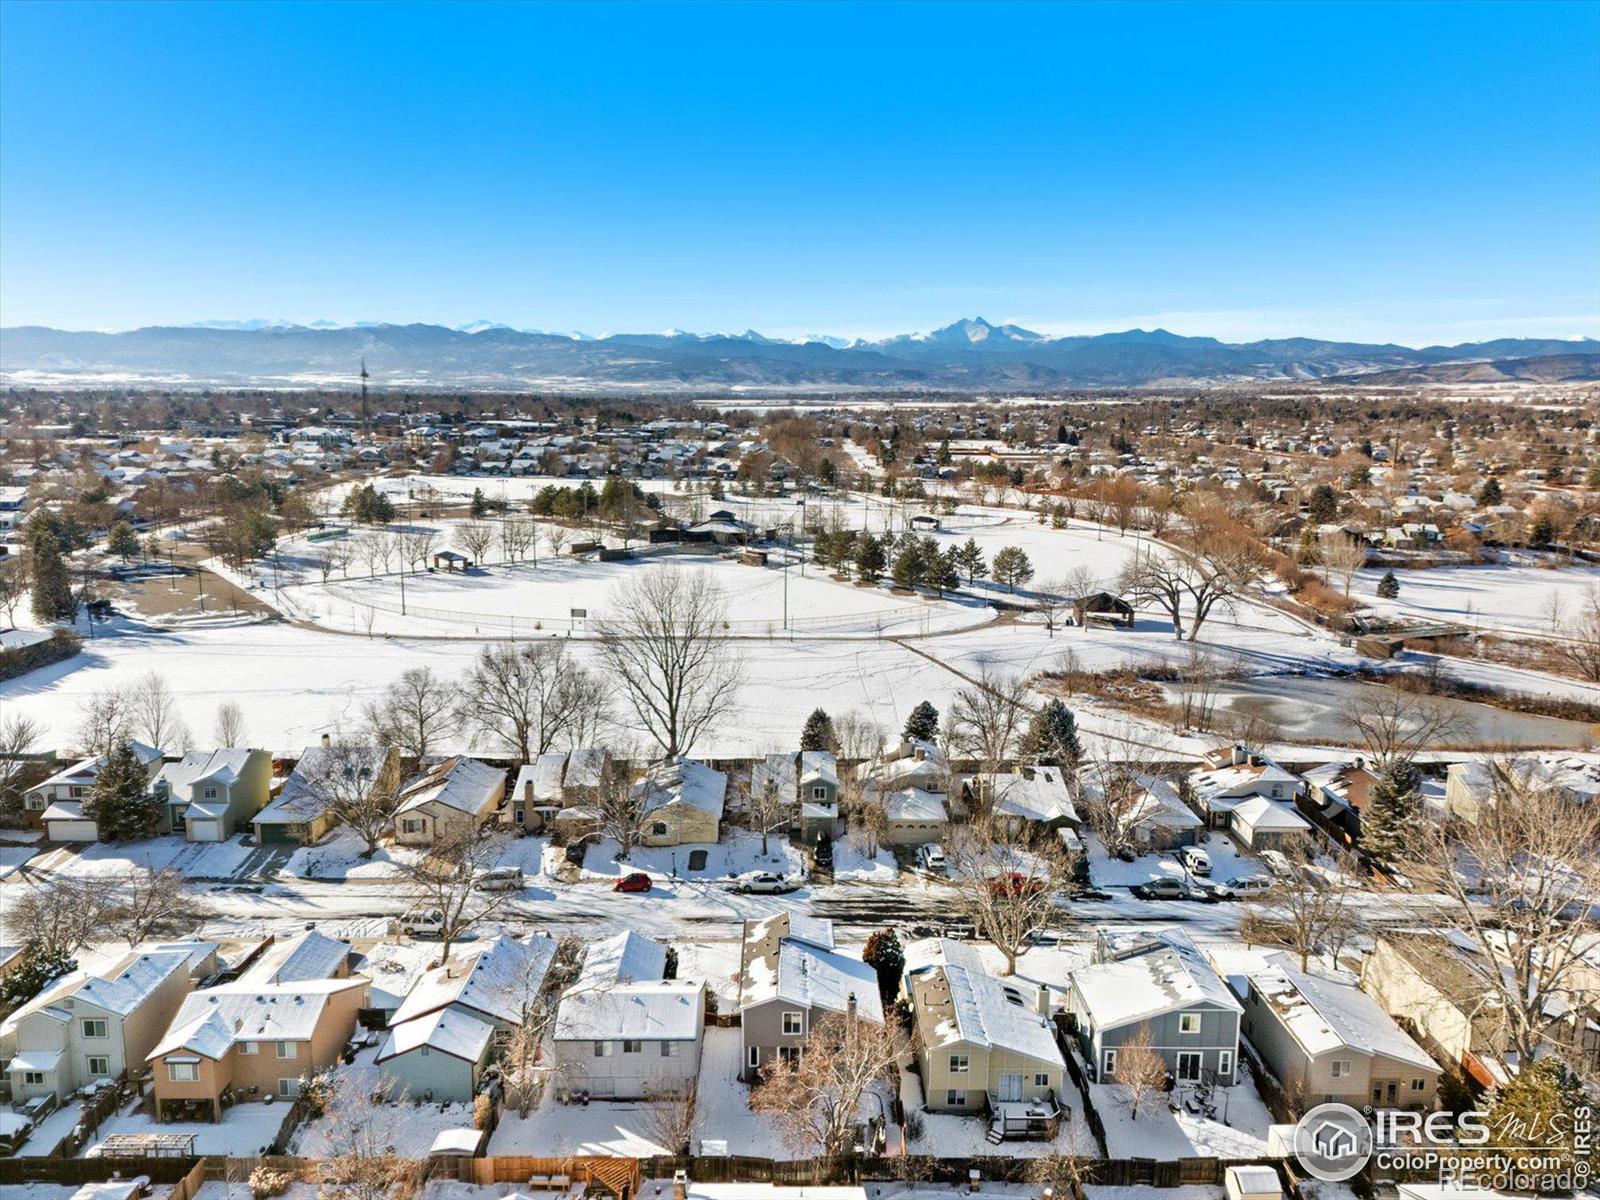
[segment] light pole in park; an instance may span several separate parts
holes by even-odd
[[[800,561],[802,578],[805,578],[805,565],[803,545],[803,538],[805,530],[805,521],[806,501],[806,497],[801,497],[798,502],[801,528],[802,544]]]

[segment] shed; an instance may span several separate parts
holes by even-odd
[[[484,1135],[482,1131],[467,1127],[443,1128],[436,1136],[428,1153],[429,1159],[450,1159],[473,1158],[480,1156],[483,1147]]]
[[[1275,1169],[1267,1165],[1257,1165],[1230,1166],[1225,1169],[1225,1189],[1228,1200],[1280,1200],[1283,1194],[1281,1181]]]

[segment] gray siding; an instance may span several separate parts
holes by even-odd
[[[381,1078],[394,1087],[396,1095],[403,1088],[413,1102],[422,1100],[431,1092],[433,1102],[470,1101],[476,1089],[478,1066],[434,1049],[420,1047],[380,1063]]]

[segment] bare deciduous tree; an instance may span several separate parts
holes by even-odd
[[[14,625],[16,608],[28,593],[27,580],[24,572],[20,564],[0,565],[0,607],[5,613],[6,624],[10,626]]]
[[[1355,573],[1365,565],[1367,560],[1367,547],[1360,540],[1341,532],[1322,538],[1318,555],[1327,574],[1341,579],[1343,595],[1349,597]]]
[[[365,706],[365,720],[375,743],[397,748],[406,757],[423,758],[436,748],[439,741],[457,729],[458,688],[440,677],[428,666],[405,670],[378,698]]]
[[[540,1099],[548,1074],[542,1059],[547,1052],[546,1040],[558,1010],[557,995],[576,974],[582,954],[582,943],[575,938],[562,938],[546,972],[542,959],[528,958],[525,971],[509,983],[512,996],[517,1000],[520,1011],[519,1021],[496,1036],[500,1046],[501,1077],[505,1088],[505,1102],[525,1118]]]
[[[1035,595],[1034,610],[1038,612],[1049,636],[1053,637],[1056,630],[1066,624],[1072,611],[1070,602],[1065,590],[1068,585],[1063,582],[1044,585]]]
[[[405,1112],[404,1095],[387,1092],[378,1097],[370,1096],[357,1078],[345,1072],[331,1072],[313,1084],[324,1092],[323,1112],[316,1125],[326,1148],[316,1168],[320,1195],[328,1200],[409,1200],[417,1194],[423,1179],[425,1160],[400,1158],[396,1151],[401,1115]]]
[[[726,614],[721,593],[710,574],[662,567],[649,569],[617,590],[599,627],[601,654],[611,680],[639,723],[667,758],[688,753],[702,733],[733,710],[743,678],[741,663],[723,637]]]
[[[115,885],[107,897],[109,908],[106,917],[107,925],[132,946],[165,930],[176,932],[194,925],[204,918],[208,907],[199,895],[191,889],[181,872],[168,868],[156,872],[136,867],[128,877]]]
[[[475,565],[482,565],[495,537],[494,527],[486,521],[470,521],[464,523],[455,530],[455,543],[472,561]]]
[[[370,857],[393,820],[399,801],[398,765],[381,745],[362,738],[336,733],[325,747],[319,748],[310,764],[301,763],[301,775],[307,794],[331,812],[365,842],[364,857]]]
[[[399,550],[403,564],[410,566],[414,572],[425,566],[438,545],[439,535],[436,530],[420,527],[412,527],[399,535]]]
[[[443,919],[438,933],[442,943],[440,963],[448,962],[451,948],[463,933],[502,909],[516,894],[508,890],[485,890],[478,887],[480,876],[499,863],[506,850],[506,840],[486,830],[471,828],[446,835],[426,857],[405,869],[410,897],[417,908],[437,909]]]
[[[1460,724],[1457,716],[1444,706],[1428,698],[1397,691],[1385,691],[1378,695],[1369,688],[1359,700],[1352,703],[1342,713],[1344,721],[1358,733],[1369,754],[1375,771],[1380,772],[1393,762],[1412,759],[1418,751],[1450,736]]]
[[[1591,588],[1576,618],[1561,626],[1561,634],[1554,644],[1554,657],[1585,680],[1600,681],[1600,588]]]
[[[878,1081],[891,1079],[905,1050],[905,1040],[896,1022],[877,1022],[858,1015],[832,1013],[815,1022],[797,1058],[790,1063],[778,1058],[762,1068],[761,1079],[751,1093],[751,1109],[771,1115],[791,1146],[830,1158],[841,1158],[851,1151],[854,1126],[867,1091]]]
[[[946,719],[947,736],[952,748],[961,755],[976,759],[988,770],[994,770],[1011,758],[1030,715],[1026,703],[1027,690],[1020,676],[1000,674],[986,667],[976,683],[958,691],[952,700]]]
[[[1135,603],[1153,604],[1164,610],[1171,620],[1175,639],[1184,637],[1184,607],[1191,609],[1188,639],[1192,642],[1218,603],[1230,608],[1267,576],[1267,561],[1258,541],[1246,531],[1220,522],[1209,522],[1194,530],[1185,545],[1172,551],[1149,548],[1128,562],[1119,577],[1119,591]]]
[[[958,902],[979,933],[1006,958],[1006,974],[1015,974],[1017,959],[1027,947],[1034,933],[1060,919],[1056,896],[1071,883],[1071,863],[1054,842],[1031,846],[1020,824],[985,816],[971,824],[953,828],[946,844],[948,871],[959,892]]]
[[[502,644],[484,648],[460,688],[459,720],[476,731],[480,738],[505,749],[525,764],[553,747],[558,737],[575,733],[591,738],[604,720],[608,699],[606,689],[587,669],[573,660],[564,641],[547,639],[525,644]]]
[[[1141,1104],[1164,1089],[1168,1072],[1163,1056],[1153,1047],[1151,1032],[1148,1025],[1141,1025],[1130,1039],[1118,1047],[1114,1078],[1128,1093],[1130,1104],[1130,1119],[1135,1120]]]
[[[240,747],[245,744],[247,735],[242,710],[236,702],[230,700],[222,703],[218,706],[216,718],[215,735],[217,746],[226,748]]]
[[[45,731],[43,723],[22,713],[11,713],[0,718],[0,825],[20,822],[24,814],[24,794],[23,783],[26,778],[28,757]]]
[[[26,884],[14,884],[7,887],[7,902],[3,910],[6,932],[18,943],[35,939],[50,956],[67,956],[102,937],[108,905],[105,889],[77,883],[59,876],[47,876]]]
[[[1246,912],[1252,937],[1263,942],[1287,947],[1298,956],[1301,971],[1307,971],[1312,954],[1324,953],[1336,961],[1340,949],[1353,933],[1355,923],[1350,901],[1353,888],[1353,863],[1341,863],[1331,868],[1319,865],[1306,853],[1289,853],[1290,873],[1276,882],[1269,900],[1260,906],[1248,906]]]
[[[691,1152],[694,1137],[699,1127],[697,1112],[697,1087],[692,1079],[687,1089],[680,1092],[657,1089],[647,1094],[643,1120],[644,1129],[647,1135],[656,1140],[669,1155],[685,1155]]]
[[[81,752],[87,757],[108,755],[114,747],[131,740],[133,721],[128,696],[120,691],[109,690],[95,693],[80,703],[80,716],[76,739]]]

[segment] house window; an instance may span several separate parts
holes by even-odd
[[[26,1071],[23,1075],[23,1081],[25,1085],[42,1085],[44,1082],[44,1072]]]
[[[785,1011],[782,1015],[782,1034],[789,1036],[798,1036],[804,1033],[803,1012]]]
[[[1233,1051],[1223,1050],[1219,1052],[1218,1067],[1218,1074],[1221,1076],[1230,1076],[1232,1072],[1233,1062]]]
[[[296,1043],[289,1041],[279,1041],[277,1044],[277,1057],[280,1059],[289,1059],[297,1057],[297,1052]]]
[[[28,796],[26,802],[26,807],[32,811],[42,811],[46,806],[46,798],[42,796]]]
[[[748,1067],[755,1068],[759,1066],[759,1048],[755,1046],[750,1046],[748,1053]]]
[[[73,786],[69,788],[69,797],[73,799],[80,799],[88,796],[88,789],[80,786]]]
[[[198,1064],[190,1063],[168,1062],[167,1067],[170,1080],[174,1082],[198,1082]]]
[[[675,1057],[679,1056],[680,1051],[678,1043],[673,1041],[662,1041],[660,1045],[662,1057]]]
[[[81,1022],[82,1036],[86,1039],[104,1039],[108,1037],[107,1021],[103,1019],[85,1019]]]
[[[666,836],[669,831],[668,825],[664,822],[657,821],[653,823],[651,828],[652,836]]]
[[[260,1046],[259,1042],[246,1041],[241,1044],[241,1053],[245,1055],[258,1055]]]
[[[1330,1061],[1330,1069],[1331,1077],[1335,1079],[1349,1077],[1351,1069],[1351,1064],[1350,1060],[1338,1059]]]
[[[622,1046],[623,1054],[638,1054],[641,1050],[641,1042],[638,1040],[632,1040],[624,1039]]]
[[[218,796],[218,789],[214,786],[208,786],[203,789],[203,798],[207,800],[215,800]]]
[[[1113,1049],[1104,1050],[1103,1073],[1107,1076],[1114,1076],[1116,1071],[1117,1061],[1117,1050]]]
[[[423,832],[425,828],[425,822],[420,819],[408,819],[402,821],[401,826],[402,832],[410,834]]]
[[[1181,1013],[1179,1029],[1181,1034],[1199,1034],[1201,1030],[1201,1018],[1199,1014],[1193,1013]]]
[[[611,1051],[610,1044],[605,1041],[595,1041],[593,1044],[593,1056],[598,1058],[609,1057]]]
[[[966,1094],[963,1090],[949,1089],[946,1095],[946,1102],[948,1106],[965,1106],[966,1102]]]
[[[783,1062],[791,1065],[798,1061],[799,1055],[799,1048],[790,1046],[780,1046],[778,1049],[779,1060]]]
[[[278,1078],[277,1092],[280,1097],[293,1098],[299,1096],[300,1082],[297,1078]]]
[[[1410,1082],[1410,1089],[1414,1092],[1421,1092],[1426,1090],[1426,1080],[1423,1078],[1413,1078]]]
[[[106,1077],[110,1075],[110,1058],[105,1056],[88,1056],[87,1061],[87,1069],[89,1074],[94,1077]]]
[[[827,790],[825,786],[812,786],[812,799],[815,801],[825,801],[827,796]]]
[[[968,1071],[969,1067],[969,1056],[962,1054],[953,1054],[949,1056],[949,1071],[952,1073],[964,1073]]]
[[[1051,1084],[1051,1076],[1047,1073],[1041,1072],[1034,1075],[1034,1086],[1038,1088],[1048,1088]]]

